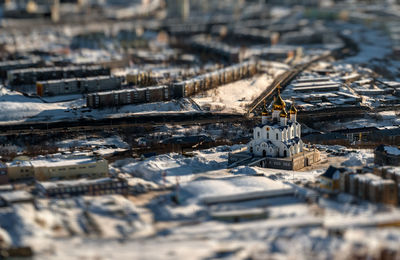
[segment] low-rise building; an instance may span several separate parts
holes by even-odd
[[[319,176],[320,186],[320,188],[325,190],[332,191],[332,192],[339,191],[340,187],[340,180],[341,172],[343,172],[346,170],[343,168],[338,168],[331,166],[324,172],[324,173]]]
[[[370,201],[374,203],[381,203],[391,205],[398,205],[400,195],[399,190],[400,172],[398,171],[398,167],[383,167],[372,169],[358,169],[357,172],[344,168],[338,168],[330,166],[326,172],[318,177],[321,183],[320,188],[330,191],[338,191],[348,193],[361,199]]]
[[[393,205],[397,205],[398,203],[398,187],[394,181],[393,180],[383,179],[377,179],[379,180],[374,180],[370,182],[369,189],[369,198],[371,202],[379,203],[383,203]]]
[[[11,181],[21,180],[32,179],[34,178],[34,169],[32,165],[29,157],[24,156],[20,156],[15,158],[12,162],[6,163],[7,173],[8,180]]]
[[[95,195],[117,194],[121,194],[125,195],[128,194],[129,186],[126,180],[120,179],[104,178],[99,179],[89,180],[86,179],[76,180],[61,181],[51,182],[37,182],[36,187],[39,193],[40,194],[47,197],[58,197],[60,198],[85,195],[97,196]]]
[[[16,181],[26,179],[46,180],[53,179],[63,179],[86,178],[100,178],[108,176],[108,164],[107,160],[81,155],[66,155],[56,154],[49,156],[42,156],[34,159],[30,159],[26,157],[18,157],[13,161],[6,164],[7,168],[7,176],[10,181]]]
[[[382,165],[387,165],[400,166],[400,150],[398,147],[392,146],[379,145],[374,151],[375,155],[374,160],[375,164]]]

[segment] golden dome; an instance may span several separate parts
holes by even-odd
[[[288,114],[287,113],[285,109],[282,109],[282,110],[279,115],[281,117],[287,117]]]
[[[298,111],[294,104],[294,103],[293,101],[289,111],[290,114],[297,114],[297,110]]]
[[[274,97],[273,109],[276,110],[283,110],[286,106],[286,104],[282,98],[281,99],[280,92],[280,87],[278,87],[278,93],[276,97]]]

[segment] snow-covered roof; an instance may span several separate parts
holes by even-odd
[[[295,137],[289,140],[284,142],[284,143],[288,148],[294,145],[299,143],[301,140],[299,137]]]
[[[99,159],[93,157],[82,155],[67,155],[56,154],[49,156],[40,156],[34,159],[30,160],[15,160],[7,164],[8,167],[51,167],[68,166],[84,164],[94,163],[98,161]]]
[[[98,160],[96,158],[88,157],[83,157],[73,158],[63,157],[59,158],[55,157],[56,158],[46,158],[34,160],[31,161],[32,166],[37,167],[52,167],[65,166],[74,165],[85,164],[94,163]]]
[[[390,185],[392,185],[396,183],[392,180],[386,179],[377,179],[372,181],[369,183],[373,186],[377,186]]]
[[[366,173],[368,174],[359,174],[354,177],[357,179],[359,180],[357,181],[364,183],[373,181],[377,180],[381,180],[381,177],[378,176],[371,173]]]
[[[22,160],[14,160],[14,161],[6,163],[7,167],[31,167],[32,165],[30,161]]]
[[[46,182],[37,182],[38,187],[39,187],[46,190],[51,189],[63,187],[69,187],[83,185],[90,185],[104,183],[114,182],[118,181],[117,179],[105,178],[101,178],[99,179],[89,179],[91,180],[86,179],[72,180],[67,180],[51,182],[50,181]]]
[[[344,172],[346,170],[343,168],[337,168],[333,166],[330,166],[324,173],[319,176],[334,180],[338,180],[340,176],[340,172]]]
[[[385,146],[384,149],[388,154],[399,156],[400,154],[400,149],[398,147],[390,146]]]
[[[0,198],[10,203],[21,202],[25,201],[29,201],[33,199],[32,195],[26,191],[22,190],[18,190],[16,191],[12,191],[4,192],[0,193]]]

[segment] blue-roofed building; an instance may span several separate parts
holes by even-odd
[[[337,168],[333,166],[330,166],[324,173],[319,176],[320,186],[320,188],[325,190],[332,191],[339,191],[340,185],[340,174],[346,170],[345,168]]]
[[[400,148],[396,146],[390,146],[380,145],[375,148],[374,154],[375,152],[374,160],[375,164],[380,165],[387,165],[400,166]]]

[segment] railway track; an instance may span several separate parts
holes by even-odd
[[[228,122],[235,123],[240,123],[247,119],[241,114],[219,113],[203,112],[197,113],[164,113],[127,116],[128,117],[108,118],[96,120],[86,119],[75,121],[45,122],[35,122],[11,125],[0,125],[0,136],[23,135],[40,135],[61,133],[78,132],[100,131],[112,129],[119,129],[135,127],[152,127],[161,126],[167,124],[177,124],[182,125],[203,124]]]
[[[249,106],[247,114],[250,114],[261,108],[260,107],[264,104],[264,100],[269,103],[272,99],[272,95],[276,92],[277,88],[280,87],[284,88],[298,75],[314,63],[321,60],[331,57],[331,54],[325,54],[314,59],[309,62],[295,66],[292,70],[283,73],[279,75]]]
[[[297,65],[289,71],[287,71],[279,75],[249,106],[247,113],[248,115],[256,111],[261,110],[264,102],[271,103],[273,94],[274,94],[279,86],[284,89],[294,78],[313,64],[319,61],[326,59],[330,57],[337,58],[353,55],[359,51],[357,44],[348,37],[341,34],[337,35],[344,42],[344,46],[338,49],[330,51],[329,53],[323,54],[315,58],[308,62],[301,64]]]

